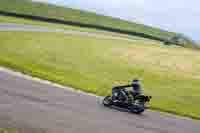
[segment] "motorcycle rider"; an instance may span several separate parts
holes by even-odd
[[[142,93],[142,89],[140,80],[136,79],[134,79],[131,84],[127,85],[120,86],[116,86],[112,88],[112,92],[113,96],[112,95],[113,100],[117,100],[122,101],[122,102],[127,101],[129,100],[129,96],[132,95],[133,97],[133,98],[138,95],[141,95]],[[132,87],[132,89],[133,90],[129,91],[126,89],[130,87]]]
[[[132,84],[133,90],[130,92],[133,96],[134,97],[138,95],[140,95],[144,92],[142,92],[142,87],[141,83],[139,79],[134,79],[132,82]]]

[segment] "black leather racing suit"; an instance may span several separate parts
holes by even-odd
[[[130,93],[133,97],[134,97],[138,95],[142,94],[142,92],[141,85],[139,84],[129,84],[131,85],[117,86],[112,88],[112,90],[113,100],[117,100],[124,101],[128,100],[128,97]],[[132,91],[127,91],[129,90],[125,89],[130,87],[132,87]]]
[[[113,100],[116,100],[123,101],[127,100],[128,96],[128,91],[125,89],[132,86],[128,85],[125,85],[123,86],[117,86],[112,88],[112,96]]]

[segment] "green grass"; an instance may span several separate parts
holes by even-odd
[[[0,128],[0,133],[16,133],[16,130],[12,129],[6,129]]]
[[[122,20],[119,19],[106,16],[98,15],[94,13],[67,8],[62,7],[48,4],[35,2],[31,2],[30,0],[1,0],[0,3],[0,10],[13,12],[27,14],[41,16],[59,19],[64,20],[79,22],[87,24],[92,24],[104,26],[108,27],[117,28],[124,30],[126,30],[143,33],[157,37],[164,38],[169,38],[177,34],[174,33],[165,31],[160,29],[147,26],[141,24],[137,24],[135,23]]]
[[[174,47],[167,47],[155,42],[136,41],[134,42],[104,39],[76,36],[67,36],[61,33],[45,33],[23,32],[0,32],[0,65],[14,69],[18,71],[52,81],[65,85],[70,86],[83,91],[92,93],[103,96],[111,94],[111,88],[113,85],[126,84],[134,78],[137,77],[141,78],[144,84],[145,93],[153,96],[151,103],[151,108],[173,113],[198,119],[200,119],[200,106],[198,106],[200,99],[199,95],[200,93],[200,75],[200,55],[199,51],[192,50],[173,46]]]

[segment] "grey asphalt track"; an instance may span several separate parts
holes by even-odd
[[[130,39],[126,37],[122,37],[109,35],[104,35],[101,33],[97,33],[87,32],[71,30],[55,29],[50,28],[46,27],[30,25],[19,24],[9,23],[0,23],[0,31],[23,31],[40,32],[56,32],[63,33],[67,35],[77,35],[91,37],[99,38],[103,39],[107,39],[122,40],[134,42],[136,41],[134,39]]]
[[[126,112],[115,110],[109,108],[105,108],[100,102],[102,98],[88,95],[81,93],[58,87],[50,84],[44,83],[29,79],[11,72],[6,71],[0,69],[0,126],[9,127],[14,127],[19,128],[24,127],[24,131],[31,129],[40,129],[49,133],[119,133],[200,133],[200,122],[198,121],[158,112],[148,111],[141,115],[136,115]]]
[[[173,115],[151,111],[146,112],[140,116],[121,111],[111,109],[103,107],[100,103],[102,98],[84,94],[85,93],[79,93],[66,88],[59,87],[45,82],[33,80],[11,71],[0,69],[0,127],[8,127],[21,128],[24,133],[39,132],[43,133],[43,131],[50,133],[200,133],[200,122],[198,121]],[[9,30],[13,31],[16,28],[12,28]],[[35,25],[32,29],[36,29]],[[1,25],[0,29],[2,29]]]

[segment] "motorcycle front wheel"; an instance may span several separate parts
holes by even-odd
[[[112,100],[111,96],[106,96],[103,100],[103,105],[107,107],[108,107],[112,105]]]

